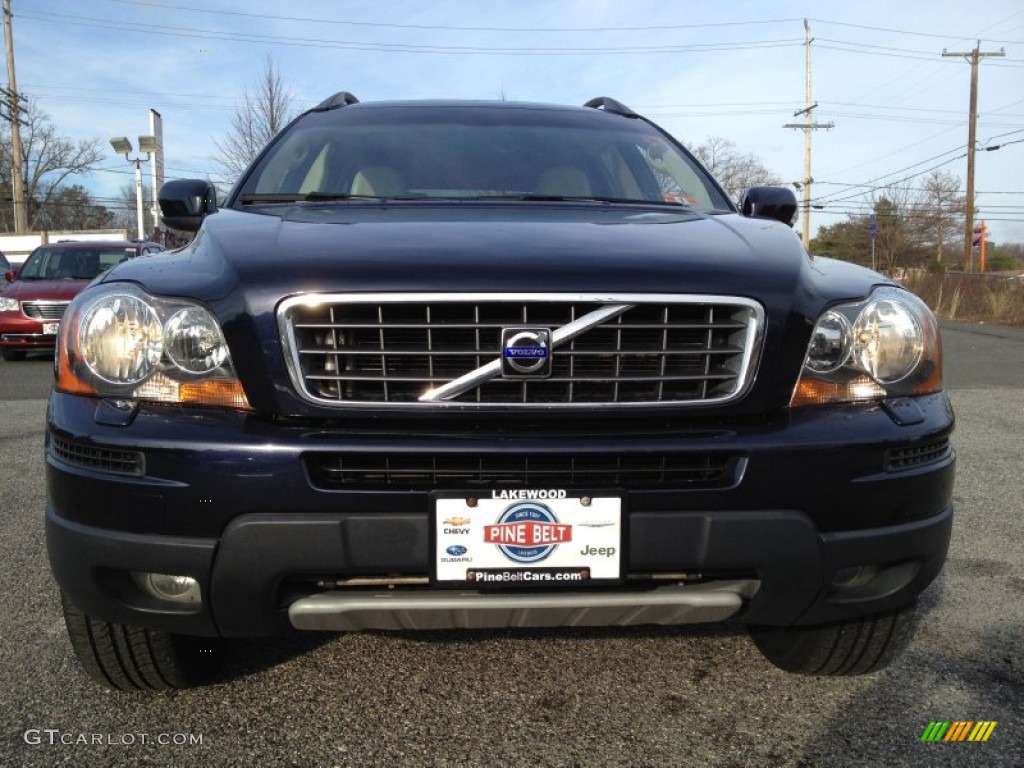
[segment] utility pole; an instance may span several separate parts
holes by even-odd
[[[8,99],[9,118],[11,123],[12,149],[12,168],[15,228],[16,233],[28,232],[28,223],[27,210],[24,197],[24,185],[23,181],[20,130],[20,107],[15,74],[11,0],[3,0],[4,27],[6,48],[6,62],[8,77],[8,85],[6,92]]]
[[[950,52],[944,49],[942,53],[943,57],[964,57],[971,65],[968,141],[967,148],[967,177],[965,239],[965,263],[967,272],[973,272],[973,246],[975,198],[974,191],[978,77],[978,66],[981,59],[987,57],[1000,57],[1005,56],[1004,48],[997,52],[980,52],[980,39],[973,50],[968,52]]]
[[[816,123],[812,121],[812,112],[818,105],[812,100],[812,81],[811,46],[813,39],[810,34],[809,24],[805,18],[804,22],[805,32],[806,64],[805,83],[806,97],[805,108],[794,113],[794,117],[805,116],[805,123],[787,123],[782,127],[803,129],[805,137],[803,190],[802,241],[805,249],[809,249],[811,187],[813,180],[811,173],[812,163],[812,131],[820,128],[829,129],[834,128],[834,123]]]

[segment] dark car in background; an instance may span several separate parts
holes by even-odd
[[[117,265],[73,299],[61,327],[46,439],[48,551],[73,648],[90,676],[113,689],[156,689],[194,684],[220,655],[215,639],[269,635],[285,628],[340,631],[677,624],[738,619],[770,662],[805,675],[860,674],[882,668],[908,639],[916,601],[946,560],[953,513],[953,413],[942,383],[940,339],[934,316],[917,297],[885,277],[852,264],[808,256],[791,228],[797,201],[786,188],[753,188],[736,206],[682,144],[612,98],[572,107],[506,102],[361,102],[342,92],[298,117],[272,140],[218,209],[212,186],[200,179],[168,182],[159,195],[166,225],[197,234],[181,251]]]
[[[11,264],[4,254],[0,251],[0,293],[4,290],[10,281],[9,278],[13,278],[13,270]]]
[[[33,251],[0,295],[0,354],[6,360],[20,360],[31,350],[53,349],[59,323],[68,304],[90,281],[117,264],[140,255],[160,252],[164,249],[159,243],[144,241],[64,241],[40,246]]]

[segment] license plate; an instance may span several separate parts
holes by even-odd
[[[623,549],[622,498],[617,496],[590,496],[558,490],[493,491],[489,496],[435,498],[434,576],[437,582],[455,582],[475,588],[494,586],[551,587],[571,588],[621,579]]]
[[[57,335],[59,328],[59,322],[48,322],[42,324],[42,331],[44,335]]]

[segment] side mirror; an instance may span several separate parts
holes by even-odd
[[[741,200],[741,213],[744,217],[770,219],[792,226],[796,218],[797,206],[796,197],[792,190],[784,187],[752,187],[745,192]]]
[[[9,283],[14,282],[16,275],[16,271],[10,270],[5,272],[4,276],[5,280]]]
[[[167,182],[160,189],[158,200],[164,224],[173,229],[190,232],[198,231],[205,216],[216,213],[216,193],[213,185],[204,180],[188,179]]]

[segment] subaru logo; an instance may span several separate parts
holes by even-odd
[[[453,556],[461,556],[466,554],[468,550],[466,546],[460,545],[452,545],[446,548],[447,554]]]
[[[506,378],[545,378],[551,375],[551,331],[547,328],[503,328],[502,333],[502,375]]]

